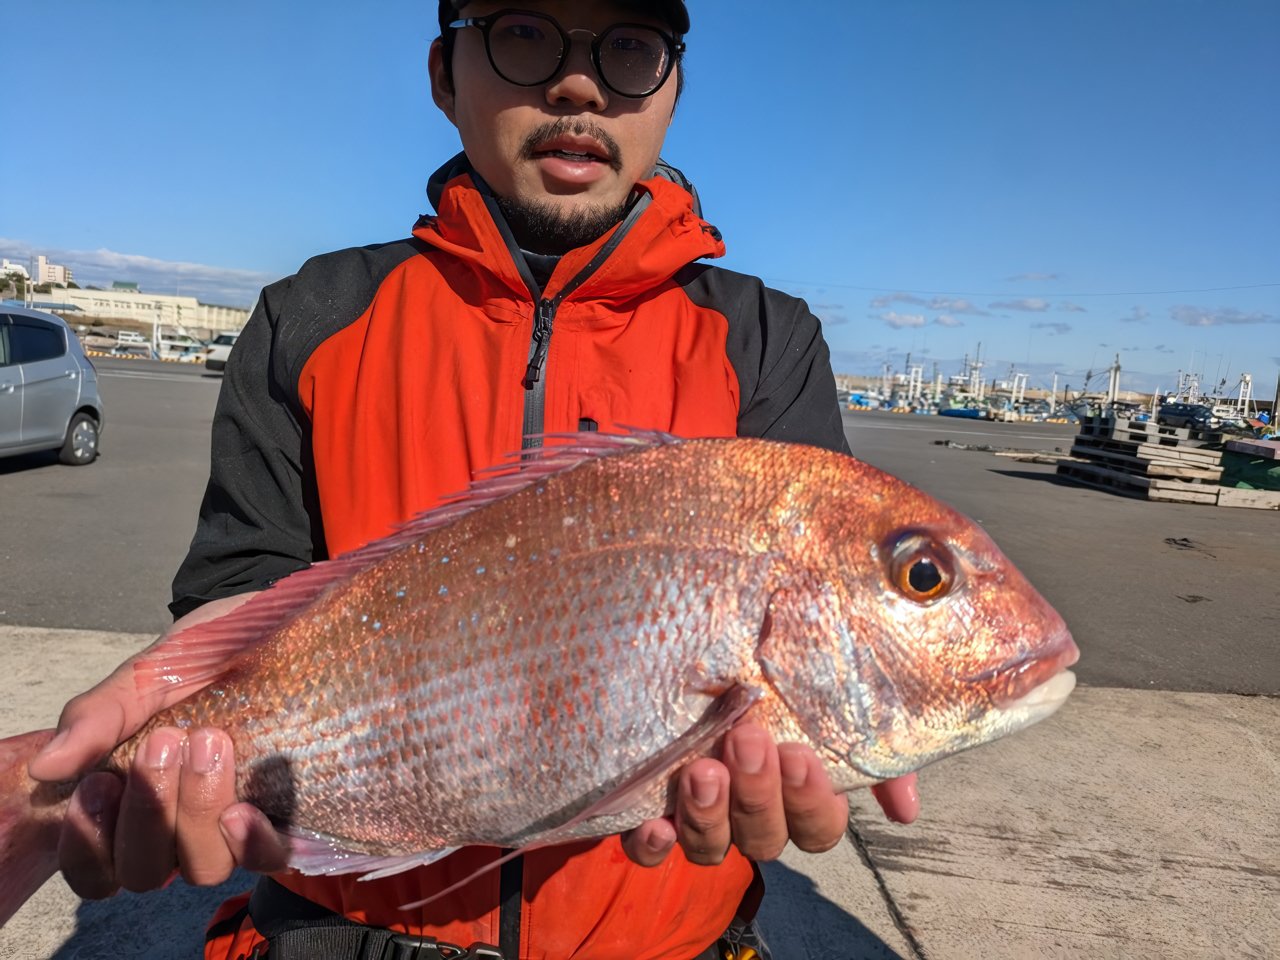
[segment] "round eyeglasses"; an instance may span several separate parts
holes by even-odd
[[[571,45],[571,33],[591,36],[591,57],[598,76],[609,90],[623,97],[637,99],[649,96],[659,89],[670,75],[676,56],[684,51],[684,44],[671,35],[651,26],[628,23],[614,24],[599,35],[584,29],[565,31],[555,19],[545,14],[518,10],[502,10],[487,16],[461,19],[448,23],[450,29],[474,27],[482,31],[489,60],[496,73],[506,81],[519,86],[537,86],[551,81],[562,69]]]

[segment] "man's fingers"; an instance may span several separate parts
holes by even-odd
[[[138,728],[127,729],[126,702],[137,697],[131,690],[132,668],[128,661],[98,685],[68,702],[61,713],[58,725],[58,734],[29,762],[29,772],[34,779],[51,782],[71,780],[89,770],[119,743]]]
[[[678,784],[676,812],[676,829],[678,840],[688,860],[694,863],[708,865],[718,864],[724,859],[732,839],[729,816],[730,792],[729,773],[723,764],[707,759],[699,759],[687,765],[681,772]]]
[[[902,823],[911,823],[918,817],[920,810],[920,799],[917,786],[917,774],[911,773],[876,785],[871,788],[885,815],[891,821]]]
[[[70,889],[84,899],[102,899],[113,895],[120,888],[114,877],[113,858],[114,829],[123,784],[116,776],[106,773],[96,773],[88,776],[79,784],[72,798],[62,825],[58,847],[59,864]]]
[[[666,819],[648,820],[640,826],[624,834],[622,838],[622,848],[629,858],[638,865],[648,867],[657,866],[665,860],[676,843],[676,831],[672,823]]]
[[[91,689],[74,698],[64,707],[57,727],[58,733],[29,763],[29,772],[37,781],[56,782],[71,780],[89,771],[111,750],[138,731],[152,715],[191,692],[179,684],[149,691],[139,690],[134,667],[140,658],[152,655],[184,629],[224,615],[252,598],[253,592],[211,601],[177,621],[166,635],[144,653],[125,661],[108,677]]]
[[[781,790],[781,781],[777,748],[765,730],[755,722],[739,723],[725,738],[724,763],[728,768],[731,780],[730,818],[733,841],[745,855],[757,860],[772,860],[780,856],[788,840],[788,828]]]
[[[215,885],[227,880],[236,865],[219,823],[222,813],[236,802],[232,748],[229,738],[219,730],[201,729],[190,732],[184,743],[175,826],[178,867],[184,879],[192,885],[204,886]]]
[[[115,862],[115,878],[124,889],[137,892],[155,889],[164,885],[176,869],[175,838],[183,732],[175,728],[160,728],[149,734],[139,745],[121,801],[119,818],[116,825]],[[147,837],[147,842],[137,842],[138,837]]]
[[[220,829],[235,862],[249,870],[260,873],[269,873],[281,870],[287,866],[290,852],[290,845],[287,838],[277,833],[270,821],[261,811],[249,804],[241,803],[227,808],[219,818]]]
[[[812,750],[800,744],[791,743],[777,746],[787,826],[791,841],[799,848],[808,852],[823,852],[836,846],[844,836],[848,822],[848,805],[846,797],[834,794],[826,770]]]

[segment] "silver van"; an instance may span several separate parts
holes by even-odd
[[[0,305],[0,456],[56,449],[63,464],[84,465],[96,460],[104,418],[96,371],[71,328],[60,318],[47,312]]]

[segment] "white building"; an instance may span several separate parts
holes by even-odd
[[[146,325],[158,323],[168,327],[178,327],[199,331],[238,331],[248,322],[248,309],[200,303],[194,297],[145,293],[134,290],[59,289],[48,295],[34,294],[34,307],[41,308],[42,296],[70,308],[75,315],[74,324],[89,319],[100,319],[104,321],[125,321]]]
[[[7,259],[2,259],[0,262],[0,276],[19,275],[26,281],[30,281],[30,275],[25,265],[13,262]]]
[[[44,255],[38,255],[36,259],[36,276],[35,283],[40,284],[48,283],[65,286],[73,281],[73,272],[67,267],[50,263]]]

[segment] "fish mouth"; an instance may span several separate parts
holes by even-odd
[[[1019,717],[1024,725],[1037,722],[1054,713],[1066,700],[1076,686],[1076,676],[1071,670],[1060,670],[1047,680],[1035,686],[1027,693],[1015,700],[1001,706],[1001,712],[1007,716],[1012,715]]]
[[[1035,651],[1022,654],[987,670],[960,678],[966,682],[990,685],[993,702],[1001,709],[1007,709],[1051,682],[1079,660],[1079,650],[1069,632],[1064,627],[1046,645]],[[1074,674],[1070,683],[1074,686]]]

